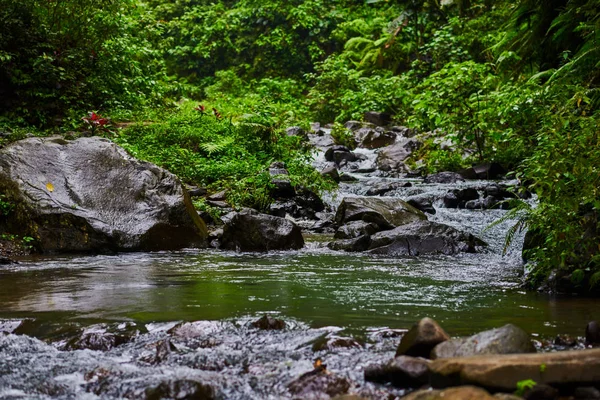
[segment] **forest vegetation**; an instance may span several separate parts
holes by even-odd
[[[570,271],[572,279],[600,285],[600,255],[598,219],[600,208],[600,0],[398,0],[394,1],[308,0],[101,0],[91,3],[74,0],[0,0],[0,128],[2,145],[25,136],[62,133],[75,137],[89,130],[116,141],[135,156],[167,168],[189,184],[228,189],[230,203],[264,209],[270,203],[268,165],[274,161],[285,161],[293,183],[318,191],[334,187],[307,164],[311,151],[300,138],[285,135],[285,128],[295,124],[308,129],[310,121],[330,123],[362,118],[364,111],[391,112],[396,124],[436,133],[454,144],[450,150],[432,136],[413,162],[426,173],[459,169],[479,161],[498,161],[540,199],[535,209],[522,205],[512,212],[519,220],[514,229],[529,228],[535,237],[527,258],[536,262],[529,279],[534,285],[556,268]],[[10,212],[10,205],[0,199],[0,213]]]

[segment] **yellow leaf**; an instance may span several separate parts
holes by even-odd
[[[47,183],[46,185],[46,189],[50,192],[53,192],[54,191],[54,187],[52,183]]]

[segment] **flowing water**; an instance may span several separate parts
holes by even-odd
[[[353,391],[375,398],[386,398],[377,386],[362,381],[362,371],[367,364],[392,358],[400,329],[405,329],[424,316],[434,317],[453,336],[465,335],[513,322],[541,340],[561,334],[581,336],[587,321],[600,318],[600,312],[591,299],[549,296],[520,289],[524,267],[520,255],[523,234],[517,237],[503,256],[504,235],[514,220],[485,229],[506,212],[501,210],[462,210],[441,208],[438,200],[432,220],[448,224],[484,239],[490,246],[481,254],[393,258],[331,251],[324,244],[331,237],[309,236],[303,250],[260,254],[226,252],[212,249],[94,256],[31,257],[0,269],[0,322],[0,331],[18,325],[20,320],[29,320],[28,335],[0,334],[0,398],[151,398],[148,389],[183,379],[210,383],[217,398],[239,399],[288,398],[287,384],[312,368],[312,360],[319,355],[328,363],[328,369],[353,381]],[[69,331],[115,328],[124,322],[132,322],[142,333],[134,340],[105,352],[86,350],[64,350]],[[456,185],[427,185],[415,180],[411,187],[398,189],[386,195],[404,197],[417,194],[437,199]],[[400,179],[371,178],[357,173],[359,183],[342,184],[338,195],[330,200],[335,207],[343,196],[362,195],[370,186]],[[166,333],[178,321],[204,321],[201,335],[193,341]],[[287,322],[285,331],[258,331],[248,324],[266,313]],[[354,339],[341,346],[315,347],[315,343],[331,341],[339,337]],[[161,341],[170,341],[166,357],[156,360]],[[479,181],[457,185],[481,187],[487,183]]]

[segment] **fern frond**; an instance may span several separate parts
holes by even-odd
[[[199,145],[200,149],[206,152],[209,156],[223,151],[229,147],[234,141],[233,137],[226,136],[215,142],[201,143]]]

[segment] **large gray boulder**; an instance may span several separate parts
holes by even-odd
[[[455,254],[462,252],[476,252],[478,248],[487,245],[483,241],[468,233],[463,232],[446,225],[429,221],[416,221],[409,224],[403,225],[391,230],[379,232],[371,236],[371,242],[369,248],[369,253],[388,256],[414,256],[426,254],[444,254],[448,255]]]
[[[261,251],[278,250],[299,249],[304,246],[304,241],[299,227],[295,224],[287,219],[260,213],[251,209],[244,209],[239,212],[233,213],[225,219],[225,224],[223,230],[222,243],[221,248],[240,251]]]
[[[464,357],[485,354],[506,354],[535,353],[536,350],[528,334],[520,328],[512,324],[508,324],[500,328],[484,331],[470,337],[464,338],[452,339],[439,344],[432,350],[431,359],[458,357]]]
[[[423,213],[407,203],[397,198],[352,197],[346,197],[341,202],[336,212],[335,221],[338,226],[345,224],[352,221],[363,221],[376,224],[379,228],[379,230],[390,229],[417,221],[428,219]]]
[[[203,246],[207,235],[206,226],[196,212],[187,193],[175,175],[155,165],[134,159],[121,148],[108,140],[96,137],[67,141],[59,137],[29,138],[13,143],[0,151],[0,192],[17,207],[6,219],[0,222],[0,227],[12,232],[33,237],[36,245],[43,252],[88,252],[148,250],[161,250]]]

